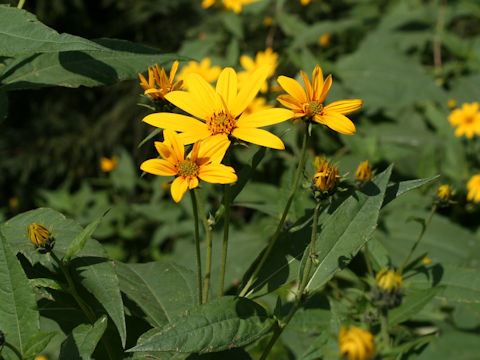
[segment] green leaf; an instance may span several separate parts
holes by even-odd
[[[141,264],[125,264],[120,262],[116,262],[117,271],[120,283],[121,291],[139,306],[147,320],[152,325],[158,327],[162,326],[169,322],[183,312],[197,305],[197,293],[196,277],[193,272],[179,265],[156,262]]]
[[[90,359],[92,354],[101,338],[107,327],[107,316],[102,316],[92,325],[83,324],[76,327],[64,342],[62,345],[59,358],[61,360],[79,360]]]
[[[99,39],[94,42],[106,48],[106,50],[70,51],[44,53],[24,56],[6,60],[3,74],[0,78],[0,90],[26,89],[50,86],[61,86],[68,87],[109,85],[122,80],[137,78],[138,74],[145,71],[150,66],[157,63],[164,64],[177,59],[176,55],[170,54],[162,54],[159,50],[122,40]]]
[[[201,305],[186,312],[166,326],[148,331],[137,346],[127,351],[149,351],[190,352],[203,353],[220,351],[246,345],[256,340],[269,331],[275,321],[266,313],[264,308],[249,299],[226,296]]]
[[[382,206],[383,207],[389,203],[396,198],[409,191],[420,187],[426,184],[436,180],[439,178],[439,175],[428,178],[404,181],[397,183],[392,184],[388,186],[386,192],[384,202]]]
[[[33,279],[30,279],[29,281],[32,287],[44,287],[56,290],[61,290],[62,288],[61,284],[57,281],[52,279],[46,278],[37,278]]]
[[[26,352],[28,340],[39,331],[39,315],[34,292],[19,262],[5,240],[4,236],[0,232],[0,328],[6,336],[6,341],[15,346],[22,353]],[[4,352],[9,353],[9,350]]]
[[[24,358],[34,357],[43,351],[52,339],[54,337],[59,333],[55,331],[51,331],[45,332],[44,330],[43,332],[39,332],[32,335],[27,342],[25,346],[26,350],[24,354],[23,353]]]
[[[435,340],[426,348],[424,352],[414,359],[423,360],[453,359],[458,360],[477,360],[480,349],[480,344],[478,334],[479,333],[467,331],[461,331],[454,329],[442,329],[440,336],[437,336]]]
[[[92,235],[108,211],[108,209],[103,215],[91,223],[78,235],[75,238],[70,244],[65,255],[65,261],[69,261],[78,251],[82,250],[85,245],[87,241]]]
[[[106,50],[103,46],[77,36],[66,34],[60,34],[43,24],[32,14],[27,11],[2,5],[0,8],[0,22],[2,25],[0,32],[0,55],[9,57],[33,53],[68,51],[81,50]]]
[[[83,257],[75,258],[70,264],[79,276],[79,280],[84,287],[95,296],[95,298],[99,301],[113,321],[119,333],[123,346],[125,345],[126,339],[126,329],[123,303],[120,291],[119,282],[113,261],[98,257]]]
[[[442,288],[441,286],[437,286],[432,288],[417,292],[413,294],[404,297],[402,305],[390,311],[388,315],[388,319],[389,325],[395,325],[408,320],[412,318],[416,314],[424,308],[438,293]]]

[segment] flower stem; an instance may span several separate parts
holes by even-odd
[[[248,291],[255,280],[266,260],[270,254],[282,230],[295,194],[302,173],[304,168],[306,152],[309,134],[309,127],[310,126],[306,125],[304,131],[301,154],[300,155],[300,159],[293,184],[286,204],[281,218],[279,223],[273,236],[270,241],[270,242],[261,259],[239,295],[240,297],[246,296]]]
[[[208,223],[204,206],[198,188],[195,188],[194,191],[200,214],[204,227],[206,235],[207,246],[206,263],[205,278],[203,290],[203,294],[202,303],[206,303],[208,299],[210,284],[211,275],[212,255],[212,235],[211,230]]]
[[[24,5],[25,1],[26,0],[19,0],[18,5],[17,3],[17,8],[20,9],[22,9]]]
[[[222,297],[223,293],[224,286],[226,265],[229,233],[229,228],[231,209],[230,210],[231,194],[231,188],[229,184],[225,184],[224,187],[224,231],[222,252],[221,265],[219,283],[218,293],[218,297]]]
[[[196,249],[197,276],[197,282],[198,292],[199,304],[202,304],[202,274],[201,263],[200,242],[199,230],[198,219],[198,208],[195,194],[191,189],[190,192],[194,217],[194,233]]]
[[[397,272],[397,273],[401,275],[403,271],[418,245],[423,237],[424,234],[428,226],[431,221],[433,216],[436,211],[437,207],[437,203],[435,202],[432,206],[431,210],[425,222],[422,227],[422,229],[416,241],[410,250],[410,251],[402,263]]]
[[[23,356],[22,355],[18,349],[13,345],[8,342],[5,341],[4,344],[4,346],[12,350],[18,358],[18,359],[23,360],[24,360]],[[0,349],[1,351],[1,347]]]
[[[380,309],[379,310],[380,314],[381,330],[381,339],[382,347],[390,348],[390,339],[388,327],[388,310],[384,308]]]
[[[309,254],[302,279],[296,295],[295,303],[293,305],[284,321],[278,324],[274,331],[274,333],[271,338],[260,358],[260,360],[265,360],[276,342],[282,333],[284,329],[289,323],[298,309],[301,304],[304,294],[309,278],[313,262],[313,260],[316,255],[316,242],[318,223],[319,209],[322,203],[318,203],[315,207],[314,211],[310,246]]]

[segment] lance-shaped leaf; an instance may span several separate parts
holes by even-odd
[[[27,342],[26,347],[27,351],[23,354],[25,358],[32,358],[42,352],[48,344],[59,332],[54,331],[50,331],[46,332],[42,331],[35,334],[31,336]]]
[[[411,318],[425,307],[437,294],[443,287],[438,286],[429,289],[417,292],[411,295],[405,297],[402,305],[390,311],[388,315],[388,319],[389,325],[394,325],[405,321]]]
[[[246,345],[256,340],[269,331],[275,321],[268,315],[264,308],[249,299],[226,296],[193,308],[163,327],[150,330],[142,336],[142,340],[133,348],[129,350],[134,352],[141,351],[160,351],[189,353],[190,352],[201,353],[216,352]]]

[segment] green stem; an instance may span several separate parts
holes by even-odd
[[[12,350],[20,360],[24,360],[23,356],[22,355],[18,349],[13,345],[7,342],[4,342],[4,346]],[[1,347],[0,349],[1,351]]]
[[[18,5],[17,3],[17,8],[20,9],[22,9],[24,5],[25,1],[26,0],[19,0]]]
[[[230,207],[231,197],[231,188],[229,184],[225,184],[224,187],[224,231],[222,252],[221,265],[219,283],[218,293],[218,297],[222,297],[223,293],[224,286],[226,265],[228,245],[229,231],[230,217],[231,211]]]
[[[384,308],[383,308],[379,310],[380,312],[381,331],[381,335],[382,347],[385,347],[389,348],[390,346],[390,339],[388,327],[388,310]]]
[[[269,354],[274,345],[282,333],[284,329],[289,323],[295,314],[299,307],[301,303],[304,296],[305,289],[307,285],[309,279],[311,268],[312,268],[313,260],[316,255],[316,241],[318,224],[318,220],[319,210],[321,203],[318,203],[315,207],[314,211],[312,228],[309,256],[306,264],[305,269],[301,283],[297,292],[295,302],[284,321],[275,328],[274,333],[271,338],[260,358],[260,360],[265,360]]]
[[[211,230],[208,223],[204,206],[198,188],[194,188],[194,192],[204,227],[206,235],[207,244],[206,265],[204,286],[203,290],[203,294],[202,303],[206,303],[208,299],[210,284],[211,275],[212,255],[212,235]]]
[[[423,237],[424,234],[427,228],[431,221],[433,216],[436,211],[437,207],[437,203],[435,202],[432,206],[431,210],[428,216],[416,241],[410,250],[410,251],[402,263],[397,272],[401,275],[403,271],[418,245]]]
[[[197,275],[197,282],[198,292],[199,304],[202,304],[202,274],[201,263],[200,240],[199,232],[198,217],[198,208],[196,198],[192,189],[190,192],[194,217],[194,232],[196,251]]]
[[[374,274],[372,266],[370,259],[370,256],[367,243],[366,242],[363,248],[363,252],[368,272],[371,277],[374,277]]]
[[[246,295],[261,269],[272,250],[281,233],[282,230],[296,191],[300,178],[304,168],[306,151],[307,147],[309,132],[309,124],[305,125],[303,138],[301,154],[300,155],[300,159],[293,184],[286,204],[281,218],[279,223],[273,236],[267,248],[263,254],[261,259],[239,295],[242,297]]]

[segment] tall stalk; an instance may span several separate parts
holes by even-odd
[[[222,251],[221,264],[220,272],[218,293],[218,297],[222,297],[223,293],[225,277],[226,266],[228,245],[229,231],[230,217],[231,211],[230,207],[231,197],[231,188],[229,184],[225,184],[224,187],[224,231]]]
[[[199,231],[198,218],[198,208],[196,198],[193,190],[190,190],[190,194],[192,203],[192,207],[194,218],[194,235],[196,250],[197,275],[197,280],[198,294],[199,304],[202,304],[202,285],[203,281],[202,276],[201,262],[200,241]]]

